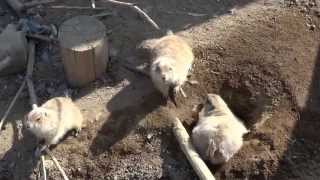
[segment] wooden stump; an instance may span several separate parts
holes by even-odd
[[[59,32],[59,38],[63,62],[69,84],[74,87],[79,87],[83,86],[96,79],[104,73],[106,69],[108,57],[108,49],[106,33],[106,29],[103,23],[92,17],[88,16],[78,16],[70,19],[64,22],[61,26]]]

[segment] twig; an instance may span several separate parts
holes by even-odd
[[[35,45],[33,41],[30,41],[29,48],[29,53],[28,60],[27,71],[25,81],[26,79],[29,91],[30,100],[33,110],[37,105],[37,97],[34,88],[32,80],[33,68],[35,60]],[[69,180],[64,171],[56,159],[47,148],[45,150],[46,152],[52,159],[62,175],[64,179],[65,180]],[[44,166],[44,163],[43,164]]]
[[[43,180],[47,180],[46,173],[45,164],[45,160],[44,155],[41,155],[41,164],[42,172]]]
[[[95,0],[91,0],[91,5],[94,10],[96,7]]]
[[[45,151],[51,158],[58,169],[62,175],[64,179],[65,180],[69,180],[65,172],[62,168],[57,160],[54,156],[50,151],[49,149],[45,149]]]
[[[29,42],[28,60],[27,71],[26,76],[26,80],[29,92],[30,100],[30,102],[33,109],[36,105],[37,107],[37,99],[33,84],[32,80],[32,76],[34,67],[35,59],[35,43],[32,41]]]
[[[168,14],[174,14],[187,15],[195,17],[201,17],[208,16],[208,14],[197,13],[191,12],[176,11],[172,11],[160,10],[161,11]]]
[[[115,14],[111,12],[103,12],[98,14],[92,15],[90,16],[97,18],[108,16],[111,16]]]
[[[7,109],[2,118],[0,121],[0,132],[2,129],[2,127],[5,121],[14,105],[19,96],[24,88],[26,84],[26,80],[24,80],[16,94],[9,105],[8,109]]]
[[[113,0],[104,0],[104,1],[119,5],[123,5],[129,7],[134,10],[138,12],[142,17],[146,18],[146,20],[150,23],[151,23],[152,26],[158,30],[160,30],[160,28],[147,14],[136,5],[134,3],[130,3],[124,2]]]
[[[78,6],[68,6],[59,5],[55,6],[50,6],[47,8],[58,9],[70,9],[85,10],[105,10],[108,8],[103,8],[97,7],[93,9],[92,7]]]
[[[195,171],[201,180],[215,180],[215,179],[211,172],[204,162],[203,161],[200,156],[196,151],[191,142],[190,137],[184,127],[180,121],[177,117],[172,117],[173,125],[173,131],[179,143],[180,147],[186,156]]]
[[[30,41],[29,43],[28,50],[28,61],[27,68],[26,77],[32,77],[34,67],[35,59],[35,45],[34,41]]]

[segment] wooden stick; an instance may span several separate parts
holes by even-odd
[[[57,160],[50,151],[49,149],[45,149],[45,152],[50,156],[57,168],[58,168],[64,179],[65,180],[69,180],[65,172],[62,168]]]
[[[37,99],[33,84],[32,80],[32,76],[34,67],[35,59],[35,43],[32,41],[29,42],[28,60],[27,71],[26,76],[26,80],[29,92],[30,102],[33,109],[36,107],[37,107]]]
[[[41,155],[41,166],[42,170],[43,180],[47,180],[46,173],[45,164],[45,160],[44,155]]]
[[[180,121],[177,117],[172,117],[173,123],[173,131],[179,143],[180,147],[186,156],[190,163],[193,168],[201,180],[215,180],[215,179],[211,172],[199,155],[196,151],[192,144],[190,137],[187,132],[186,130]]]
[[[58,5],[54,6],[50,6],[47,8],[56,9],[70,9],[85,10],[107,10],[107,8],[103,8],[97,7],[93,9],[92,7],[78,6],[69,6]]]
[[[93,9],[96,8],[95,0],[91,0],[91,6]]]
[[[35,43],[32,41],[30,41],[29,46],[29,52],[27,69],[26,78],[27,83],[29,91],[30,101],[33,109],[37,107],[37,97],[34,88],[32,80],[33,68],[35,60]],[[46,153],[51,157],[55,164],[57,168],[58,168],[64,179],[65,180],[69,180],[64,171],[56,159],[50,152],[48,149],[45,149]]]
[[[0,121],[0,132],[2,129],[2,127],[6,119],[11,111],[11,110],[13,107],[16,101],[20,95],[26,84],[26,80],[24,80],[16,94],[10,103],[7,110],[6,111]]]
[[[123,5],[128,7],[134,10],[140,15],[146,19],[152,26],[158,30],[160,30],[160,28],[147,14],[136,5],[134,3],[130,3],[124,2],[113,0],[104,0],[104,1],[119,5]]]
[[[107,16],[111,16],[115,14],[111,12],[102,12],[102,13],[91,15],[93,17],[97,18],[101,18]]]

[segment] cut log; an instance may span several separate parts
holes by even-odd
[[[106,29],[103,23],[96,19],[92,17],[88,16],[77,16],[66,21],[61,25],[59,33],[59,39],[62,57],[63,62],[66,73],[67,79],[70,85],[74,87],[81,87],[98,78],[103,75],[106,69],[108,57],[108,45],[106,33]]]
[[[215,180],[215,179],[211,172],[193,146],[190,137],[181,122],[178,118],[172,116],[171,119],[173,123],[173,131],[175,136],[179,143],[181,149],[186,156],[194,170],[197,174],[200,180]]]
[[[15,26],[11,24],[9,24],[0,36],[0,69],[0,76],[19,72],[24,71],[27,63],[27,41],[24,33],[19,31],[17,31]]]

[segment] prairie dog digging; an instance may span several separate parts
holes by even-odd
[[[199,120],[192,132],[192,140],[195,147],[199,153],[205,160],[209,160],[213,164],[220,164],[228,161],[233,155],[239,151],[243,143],[243,135],[249,132],[243,124],[236,118],[222,98],[218,95],[214,94],[208,94],[207,100],[199,114]]]
[[[30,130],[34,134],[35,134],[40,141],[44,141],[43,146],[36,151],[42,151],[49,146],[57,144],[66,134],[68,132],[71,130],[75,130],[76,134],[81,131],[83,121],[83,117],[79,108],[74,104],[70,98],[60,97],[56,97],[58,98],[53,98],[44,103],[42,106],[34,108],[33,110],[28,113],[24,123],[26,128]]]
[[[184,97],[186,97],[186,95],[182,89],[182,85],[187,81],[187,76],[190,69],[191,69],[194,58],[193,52],[191,47],[180,37],[174,34],[170,31],[168,31],[166,36],[158,39],[153,39],[147,40],[142,43],[141,47],[147,48],[151,50],[152,57],[151,58],[150,75],[153,82],[155,86],[162,94],[166,98],[170,98],[177,107],[175,96],[177,92],[181,92]]]

